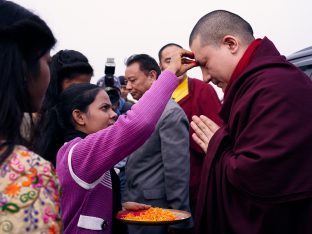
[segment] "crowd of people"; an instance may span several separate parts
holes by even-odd
[[[237,14],[223,10],[212,11],[200,18],[194,27],[189,38],[190,52],[175,43],[165,44],[158,52],[158,62],[149,55],[144,53],[129,56],[124,74],[113,77],[112,86],[102,81],[97,84],[90,84],[93,69],[86,56],[75,50],[61,50],[51,57],[50,51],[57,41],[48,25],[37,15],[17,4],[10,1],[0,0],[0,223],[0,233],[81,233],[134,234],[138,233],[159,234],[173,233],[194,234],[247,234],[312,233],[312,143],[312,126],[308,124],[312,117],[312,82],[305,74],[285,59],[267,37],[255,39],[251,25]],[[145,210],[151,207],[160,207],[190,212],[191,218],[178,224],[158,226],[126,225],[115,219],[118,210],[134,211]],[[199,65],[203,75],[202,80],[187,76],[187,71]],[[222,104],[209,81],[223,90],[224,96]],[[135,101],[128,100],[129,94]]]

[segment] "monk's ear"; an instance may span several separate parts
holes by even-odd
[[[154,70],[150,70],[152,71],[149,71],[148,75],[148,79],[152,81],[153,83],[156,79],[157,81],[157,72]]]
[[[236,54],[239,48],[239,46],[238,39],[235,37],[230,35],[226,35],[225,37],[224,35],[223,41],[222,41],[225,46],[229,49],[232,54]]]
[[[86,122],[85,124],[85,113],[84,113],[77,109],[74,109],[72,112],[72,117],[75,124],[76,125],[81,126],[85,126]]]

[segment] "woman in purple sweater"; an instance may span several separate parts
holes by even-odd
[[[141,146],[152,133],[156,124],[179,81],[177,76],[196,65],[195,61],[191,60],[181,62],[181,55],[192,58],[193,54],[189,52],[181,50],[180,54],[176,55],[168,69],[162,73],[149,91],[125,115],[121,115],[115,123],[116,114],[112,110],[109,98],[105,91],[96,86],[88,84],[74,85],[63,92],[59,102],[55,108],[55,115],[60,135],[66,143],[59,149],[57,156],[57,172],[62,186],[61,209],[64,226],[64,233],[112,233],[112,206],[113,202],[111,177],[109,170],[118,162]],[[125,207],[129,209],[146,208],[146,205],[135,204],[135,206]]]

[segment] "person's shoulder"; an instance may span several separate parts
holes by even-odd
[[[177,102],[172,99],[170,99],[167,104],[166,109],[165,107],[165,111],[168,111],[173,110],[178,111],[182,110],[183,112],[183,110]]]
[[[60,185],[54,169],[51,163],[24,146],[20,145],[16,145],[11,154],[1,167],[6,168],[5,173],[1,173],[0,177],[1,181],[0,186],[0,190],[3,191],[3,199],[9,208],[9,204],[14,204],[20,211],[16,213],[6,212],[9,210],[3,211],[6,215],[6,219],[10,220],[14,226],[15,233],[24,233],[26,226],[25,222],[20,221],[27,219],[27,209],[31,206],[37,213],[37,217],[43,217],[47,210],[55,219],[48,223],[44,222],[41,218],[35,224],[43,230],[48,230],[50,226],[54,226],[56,232],[60,232],[61,226],[59,222],[60,218],[60,213],[58,209],[59,203]]]
[[[46,178],[50,178],[55,181],[53,182],[58,184],[58,180],[56,174],[55,169],[52,164],[52,163],[46,160],[42,157],[36,153],[26,147],[22,145],[16,145],[13,150],[11,154],[5,162],[10,168],[10,170],[14,171],[17,178],[25,178],[29,176],[34,176],[39,180],[35,183],[34,181],[28,181],[35,184],[43,182]],[[24,188],[26,185],[24,182],[23,184]],[[31,186],[31,184],[27,184],[27,186]]]
[[[83,139],[79,137],[75,137],[75,138],[71,140],[68,142],[66,142],[62,145],[57,154],[57,158],[60,155],[66,154],[67,153],[79,143],[79,142]],[[88,134],[87,138],[89,136]]]
[[[198,79],[194,78],[189,78],[190,82],[193,87],[194,90],[199,89],[206,89],[213,90],[213,88],[210,84]]]
[[[16,158],[11,158],[11,160],[15,160],[16,159],[19,163],[19,164],[24,166],[25,171],[29,170],[33,170],[30,168],[36,168],[37,173],[45,174],[49,174],[51,176],[55,176],[55,169],[51,162],[45,159],[41,156],[33,151],[24,146],[20,145],[16,145],[13,152],[13,157],[15,157]]]
[[[167,116],[170,117],[172,115],[177,115],[175,116],[181,115],[187,119],[186,115],[184,111],[178,103],[172,99],[171,98],[168,102],[168,103],[163,113],[163,116]]]
[[[188,77],[189,82],[193,84],[200,85],[206,84],[203,80],[196,78],[192,77]]]
[[[34,164],[29,164],[30,161],[36,162],[36,166],[44,164],[51,164],[50,162],[46,160],[42,157],[33,151],[22,145],[16,145],[14,148],[14,149],[11,156],[12,156],[16,159],[18,158],[19,162],[24,164],[25,167],[32,167],[33,165]]]
[[[219,99],[216,91],[212,85],[201,80],[193,78],[191,78],[190,83],[190,92],[192,93],[192,97],[196,99],[202,100],[203,99],[207,99],[207,97],[220,100]]]

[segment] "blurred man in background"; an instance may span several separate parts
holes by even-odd
[[[126,167],[126,186],[123,201],[133,201],[158,207],[175,209],[189,211],[189,133],[189,124],[186,115],[179,105],[174,100],[169,100],[152,136],[136,151],[128,157],[128,161]],[[126,63],[125,78],[127,82],[127,87],[134,99],[139,100],[157,79],[161,71],[155,59],[145,54],[139,54],[130,57]],[[168,232],[164,226],[148,226],[128,225],[129,234],[164,234]],[[187,224],[173,228],[170,230],[178,229],[179,230],[189,226],[188,222]]]

